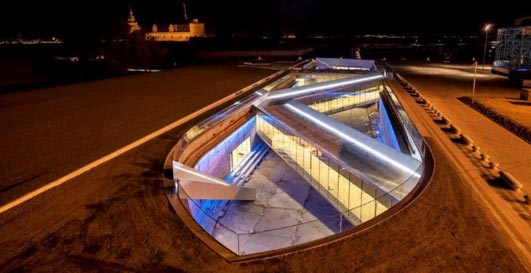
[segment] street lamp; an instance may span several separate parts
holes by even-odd
[[[471,101],[471,105],[475,104],[474,103],[474,99],[476,84],[477,68],[478,64],[477,59],[474,63],[474,72],[473,85]]]
[[[484,71],[485,66],[486,54],[487,42],[488,32],[492,25],[491,24],[487,24],[484,29],[485,31],[485,42],[484,46],[483,61],[482,71]]]

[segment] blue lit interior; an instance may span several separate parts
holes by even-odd
[[[393,147],[395,150],[400,151],[400,147],[395,133],[385,106],[382,99],[379,99],[378,104],[379,104],[379,108],[381,120],[381,122],[376,125],[381,126],[379,129],[380,132],[383,132],[381,139],[378,140],[388,145],[389,146]]]
[[[243,173],[256,167],[270,149],[278,154],[287,165],[294,164],[280,154],[290,149],[301,149],[290,159],[301,160],[298,155],[305,154],[307,159],[319,157],[324,163],[316,166],[324,166],[363,181],[360,188],[364,194],[373,196],[374,203],[385,202],[391,206],[403,198],[402,192],[390,192],[408,178],[419,179],[418,159],[407,160],[411,155],[401,152],[402,131],[392,122],[402,122],[394,118],[395,108],[386,105],[387,101],[382,98],[382,80],[373,75],[373,79],[360,85],[348,85],[340,90],[312,89],[316,87],[304,87],[312,92],[303,93],[298,97],[289,92],[289,88],[284,89],[282,95],[267,101],[268,93],[264,91],[263,100],[258,100],[262,94],[253,94],[246,103],[236,103],[210,117],[204,132],[208,132],[208,127],[228,118],[244,107],[251,106],[252,117],[242,125],[219,142],[196,162],[195,169],[223,179],[229,184],[243,187],[253,172]],[[190,211],[194,219],[203,229],[212,235],[218,223],[225,223],[221,219],[228,207],[239,206],[241,201],[201,199],[188,199],[196,209]],[[243,158],[237,157],[241,162],[230,170],[223,160],[248,138],[251,138],[251,151]],[[330,106],[319,108],[321,112],[311,108],[307,103],[323,102],[345,96],[359,95],[364,94],[363,99],[349,100]],[[352,207],[349,203],[340,207],[340,198],[336,196],[336,202],[329,198],[331,189],[325,189],[325,193],[319,192],[339,215],[347,215]],[[315,189],[314,181],[330,181],[318,178],[303,177],[302,184],[308,183]],[[300,174],[301,168],[306,171],[304,163],[296,163],[300,165],[291,168]],[[352,111],[335,120],[331,115],[344,111]],[[257,115],[272,125],[265,126],[257,121]],[[350,189],[356,181],[346,179],[350,195]],[[347,124],[344,119],[354,120],[360,117],[357,123]],[[362,109],[366,109],[367,119],[362,119],[363,113]],[[251,180],[250,188],[258,180]],[[214,131],[213,137],[219,136],[218,132]],[[341,80],[334,80],[334,84],[341,83]],[[343,79],[344,83],[353,80]],[[276,141],[273,145],[269,138]],[[336,177],[340,182],[339,175],[329,177]],[[377,201],[383,195],[388,196]],[[353,226],[360,222],[351,222]],[[269,128],[268,134],[264,128]],[[360,125],[360,121],[367,122]],[[261,131],[257,135],[258,127]],[[254,99],[259,102],[255,104]]]

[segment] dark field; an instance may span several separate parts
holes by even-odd
[[[186,68],[180,68],[163,72],[143,74],[130,76],[13,93],[0,94],[0,125],[2,133],[0,140],[0,153],[4,157],[0,162],[0,203],[3,204],[12,199],[70,172],[177,120],[182,117],[272,73],[271,71],[240,68],[230,65],[200,65]]]
[[[9,272],[300,272],[526,272],[515,254],[515,248],[502,229],[494,221],[475,190],[468,183],[470,176],[463,166],[447,156],[451,142],[429,119],[419,126],[427,128],[425,137],[434,154],[436,166],[432,181],[418,199],[393,216],[361,232],[337,242],[309,250],[264,261],[230,265],[206,246],[189,231],[168,205],[161,179],[163,164],[166,156],[186,127],[175,129],[3,214],[0,220],[0,271]],[[0,96],[0,115],[4,134],[1,152],[10,160],[2,160],[2,179],[5,199],[55,178],[120,147],[267,75],[269,71],[243,70],[232,67],[210,65],[60,87]]]

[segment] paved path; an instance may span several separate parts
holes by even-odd
[[[500,169],[507,171],[520,181],[529,192],[531,192],[531,146],[527,143],[496,123],[487,118],[475,110],[456,99],[462,96],[471,96],[473,75],[473,66],[442,64],[428,65],[397,66],[397,70],[433,104],[459,128],[466,134],[471,137],[481,150],[491,156],[491,160],[500,164]],[[477,77],[476,97],[507,97],[518,98],[520,90],[505,78],[497,75],[490,74],[490,67]]]
[[[448,137],[440,137],[441,133],[431,132],[430,136],[438,136],[437,141],[441,143],[446,154],[450,160],[454,162],[457,171],[461,173],[464,178],[463,182],[470,186],[473,194],[477,196],[485,210],[490,214],[490,218],[505,232],[504,239],[513,243],[522,262],[531,268],[531,215],[530,208],[522,203],[522,195],[529,192],[530,186],[528,180],[531,176],[531,154],[530,145],[467,106],[459,102],[456,98],[465,92],[466,81],[462,83],[448,72],[441,75],[427,74],[421,75],[422,68],[414,67],[399,67],[404,77],[426,98],[466,134],[470,136],[481,148],[483,152],[491,155],[491,159],[500,163],[500,168],[516,174],[519,178],[523,178],[524,192],[514,192],[488,180],[495,178],[495,174],[481,163],[477,155],[462,145],[451,142]],[[414,103],[403,91],[400,95],[410,114],[419,115],[422,108]],[[485,86],[486,91],[482,92],[482,96],[492,96],[498,94],[492,86],[488,90]],[[501,88],[500,93],[511,96],[515,92],[511,87]],[[487,75],[496,85],[503,86],[498,77]],[[415,122],[418,127],[422,123],[434,123],[418,117]],[[514,150],[515,154],[507,152]]]

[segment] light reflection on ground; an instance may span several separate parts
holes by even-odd
[[[472,79],[474,76],[474,64],[467,65],[453,64],[428,64],[416,65],[412,64],[410,65],[397,65],[402,70],[416,74],[425,75],[435,75],[450,76],[460,78],[468,78]],[[491,73],[491,65],[485,65],[485,69],[482,71],[482,65],[478,65],[476,77],[484,79],[493,79],[498,78],[502,76]]]

